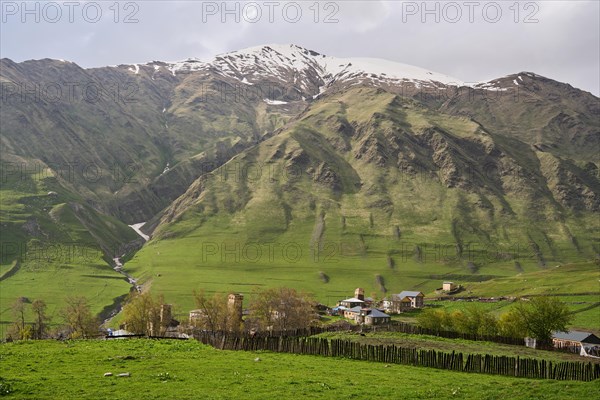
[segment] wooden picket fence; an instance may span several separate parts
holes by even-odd
[[[444,352],[433,350],[422,350],[391,345],[371,345],[348,340],[307,337],[277,336],[257,336],[251,337],[211,332],[196,333],[195,338],[218,349],[229,350],[255,351],[262,350],[275,352],[347,358],[351,359],[426,367],[473,373],[483,373],[526,378],[566,380],[591,381],[600,377],[600,364],[580,362],[556,362],[526,358],[475,354],[464,355],[458,352]]]

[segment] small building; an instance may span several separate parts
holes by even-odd
[[[228,296],[228,302],[227,307],[231,326],[235,326],[238,327],[242,323],[243,311],[243,302],[244,296],[239,293],[230,293]]]
[[[422,292],[412,291],[403,291],[398,294],[392,294],[389,298],[385,298],[382,302],[382,306],[386,312],[400,313],[411,309],[418,308],[422,308],[424,305],[424,295]]]
[[[348,308],[348,309],[353,308],[358,306],[363,307],[372,305],[373,300],[374,299],[370,298],[365,299],[364,292],[364,288],[356,288],[355,291],[354,297],[343,300],[339,302],[339,305]]]
[[[353,320],[358,324],[373,325],[379,325],[384,324],[390,322],[391,318],[390,316],[377,309],[371,308],[365,308],[358,306],[351,309],[346,309],[344,312],[344,317],[348,319]]]
[[[443,282],[442,289],[444,291],[445,291],[449,292],[454,290],[458,287],[457,286],[454,282],[446,281],[447,282]]]
[[[346,307],[342,306],[337,306],[330,309],[330,315],[335,316],[341,315],[343,316],[346,309]]]
[[[568,332],[554,332],[553,337],[553,343],[554,347],[560,348],[569,347],[591,347],[600,346],[600,338],[593,334],[588,332],[576,331],[570,331]]]
[[[371,309],[371,310],[364,318],[364,323],[367,325],[379,325],[389,323],[391,319],[391,317],[383,312],[377,309]]]
[[[332,309],[326,305],[319,303],[317,303],[315,307],[316,310],[319,315],[326,315],[324,314],[332,315]]]
[[[356,307],[348,308],[346,307],[343,311],[343,316],[344,318],[356,320],[357,315],[359,315],[363,307],[359,306],[354,306]]]
[[[365,300],[364,293],[364,289],[362,288],[356,288],[354,297],[359,299],[363,301]]]
[[[354,297],[352,298],[351,298],[340,301],[340,306],[342,306],[349,309],[352,308],[359,306],[357,307],[362,307],[364,304],[364,300],[359,299],[359,298]]]
[[[191,310],[189,313],[189,321],[190,325],[194,325],[194,322],[199,321],[201,321],[204,317],[204,311],[201,309],[194,309],[196,310]]]

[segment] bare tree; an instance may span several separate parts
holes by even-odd
[[[66,306],[62,309],[60,313],[68,329],[69,337],[74,338],[87,338],[95,336],[99,331],[99,322],[96,317],[92,314],[88,300],[82,296],[70,296],[65,299]]]
[[[48,330],[48,326],[47,324],[50,319],[46,314],[46,310],[47,306],[43,300],[37,299],[32,304],[32,310],[35,316],[35,325],[33,331],[33,335],[34,339],[43,339],[47,337]]]
[[[123,308],[124,322],[128,331],[138,334],[155,335],[159,335],[165,331],[166,327],[161,325],[160,312],[160,308],[163,301],[162,295],[155,300],[149,292],[145,292],[140,294],[136,292],[132,292],[127,303]]]
[[[29,301],[24,297],[18,297],[12,305],[11,308],[14,320],[14,322],[7,332],[7,339],[25,340],[31,338],[31,327],[26,325],[25,321],[26,305]]]
[[[294,289],[288,288],[272,288],[257,293],[254,297],[250,305],[250,319],[257,329],[270,329],[278,331],[302,328],[310,326],[316,319],[316,314],[315,310],[316,302],[309,294],[298,292]]]
[[[191,323],[196,328],[212,331],[238,330],[233,327],[232,328],[229,313],[227,305],[227,296],[220,294],[215,294],[211,297],[206,296],[204,291],[194,292],[194,296],[197,309],[197,313]]]

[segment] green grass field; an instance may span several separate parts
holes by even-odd
[[[467,289],[456,296],[516,296],[541,294],[596,293],[582,296],[576,295],[558,297],[574,312],[572,327],[600,332],[600,318],[596,304],[600,301],[599,272],[596,263],[587,262],[540,270],[532,266],[532,270],[515,275],[510,266],[499,263],[485,266],[475,275],[468,275],[460,266],[420,263],[410,259],[393,270],[379,267],[372,262],[367,262],[360,256],[341,256],[334,262],[316,261],[307,255],[294,264],[285,261],[247,265],[233,262],[220,262],[220,247],[224,244],[216,237],[218,255],[207,257],[205,265],[201,262],[204,250],[201,245],[195,245],[192,238],[180,239],[172,244],[164,241],[151,243],[125,266],[129,273],[147,283],[154,292],[164,294],[167,301],[175,303],[176,313],[183,317],[193,306],[192,290],[204,289],[208,292],[236,291],[245,294],[248,301],[256,288],[279,286],[295,287],[314,294],[319,301],[332,306],[339,300],[352,296],[357,282],[370,282],[364,286],[366,294],[381,299],[384,294],[377,290],[374,277],[378,272],[384,277],[387,287],[394,293],[407,289],[420,290],[430,297],[435,297],[434,289],[441,286],[441,279],[445,277],[463,285]],[[426,303],[451,309],[470,307],[483,307],[499,314],[507,311],[512,304],[509,300],[493,303],[463,302],[430,302]],[[412,322],[418,313],[399,314],[395,319]],[[367,237],[365,244],[375,252],[379,243],[377,239]],[[319,279],[319,271],[327,271],[329,282],[325,283]],[[172,261],[168,266],[161,261],[162,257]],[[488,279],[483,282],[476,282],[478,278]]]
[[[558,266],[542,270],[523,273],[512,276],[499,277],[485,282],[478,282],[462,283],[466,290],[455,296],[475,296],[492,297],[507,296],[548,295],[555,296],[565,303],[574,313],[571,328],[580,328],[600,332],[600,270],[596,262],[585,262]],[[451,302],[446,301],[432,303],[451,309],[461,308],[473,306],[482,307],[493,311],[498,314],[506,311],[510,306],[512,302],[505,301],[494,303],[483,303]]]
[[[479,374],[470,374],[434,369],[311,356],[257,352],[220,351],[193,341],[157,341],[140,339],[136,340],[90,341],[49,341],[0,344],[1,378],[14,389],[7,399],[128,399],[135,398],[168,400],[304,398],[311,399],[418,399],[531,400],[536,399],[577,400],[593,398],[600,388],[600,381],[583,382],[536,380]],[[126,372],[132,374],[127,379],[115,375]],[[104,377],[105,372],[111,372],[116,376]]]

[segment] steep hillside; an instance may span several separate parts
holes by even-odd
[[[457,278],[473,282],[546,268],[557,263],[593,258],[597,254],[599,222],[594,213],[600,208],[598,177],[568,160],[538,150],[523,141],[505,135],[470,118],[438,112],[415,100],[381,89],[362,86],[320,97],[296,120],[277,135],[241,153],[220,168],[200,178],[165,211],[152,241],[126,265],[149,286],[184,304],[194,288],[248,292],[255,286],[289,285],[316,292],[322,301],[336,300],[358,285],[380,298],[386,291],[413,288],[427,291],[439,286],[440,280]]]
[[[95,312],[101,312],[103,308],[112,304],[129,291],[130,285],[124,277],[113,270],[112,258],[135,251],[144,243],[133,230],[115,218],[100,214],[84,200],[69,183],[53,173],[49,167],[30,160],[12,156],[4,159],[21,168],[2,171],[2,187],[0,191],[0,228],[1,232],[0,277],[0,336],[4,334],[5,329],[12,320],[11,305],[17,297],[24,297],[30,301],[44,299],[49,307],[49,313],[55,315],[65,296],[79,294],[90,296]]]
[[[3,84],[2,131],[2,153],[36,160],[68,178],[80,194],[93,203],[99,211],[117,216],[131,223],[149,219],[182,193],[193,180],[226,161],[238,152],[259,141],[263,135],[280,127],[296,111],[271,110],[262,98],[247,99],[239,94],[235,79],[224,77],[214,70],[188,71],[169,70],[164,63],[147,65],[135,70],[129,66],[109,67],[85,70],[73,63],[51,60],[29,61],[17,64],[7,59],[2,59],[0,78]],[[5,161],[6,168],[14,167]]]

